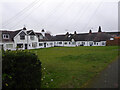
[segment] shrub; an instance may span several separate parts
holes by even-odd
[[[28,51],[7,51],[3,53],[2,58],[3,58],[2,65],[3,66],[2,69],[2,75],[3,73],[2,78],[3,88],[40,88],[41,84],[41,63],[37,56],[33,53]]]

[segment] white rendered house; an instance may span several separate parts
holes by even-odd
[[[90,29],[89,33],[85,33],[77,34],[75,30],[74,34],[70,34],[67,32],[66,34],[53,36],[48,33],[46,33],[44,29],[40,32],[35,32],[32,30],[27,30],[24,26],[24,28],[20,30],[12,31],[1,30],[0,33],[0,47],[3,47],[5,51],[6,50],[14,50],[19,49],[17,50],[23,49],[21,50],[28,49],[36,49],[41,48],[58,47],[68,47],[85,46],[106,46],[106,40],[111,40],[109,39],[114,37],[112,36],[119,36],[118,32],[102,32],[100,27],[99,26],[98,32],[94,33],[93,34],[91,30]]]

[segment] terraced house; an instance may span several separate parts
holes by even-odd
[[[120,37],[119,32],[102,32],[101,28],[99,25],[98,32],[96,32],[92,33],[92,30],[89,30],[89,33],[78,33],[78,35],[76,31],[72,34],[71,35],[68,31],[66,34],[53,36],[48,33],[46,33],[44,29],[39,32],[35,32],[32,30],[28,30],[24,27],[23,29],[14,31],[1,30],[0,33],[0,46],[4,48],[4,50],[9,50],[24,49],[22,50],[27,49],[35,49],[39,48],[56,47],[66,47],[64,46],[68,47],[83,46],[106,46],[106,41],[109,40],[114,40],[114,37]]]

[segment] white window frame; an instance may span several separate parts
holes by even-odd
[[[34,34],[33,36],[32,34],[30,37],[31,40],[34,40],[35,38]]]
[[[13,48],[13,44],[6,44],[6,48]],[[10,45],[11,45],[11,46],[10,47]]]
[[[32,44],[32,48],[33,46],[34,48],[37,47],[37,42],[33,42]]]
[[[21,35],[20,36],[20,40],[25,40],[25,36]]]
[[[3,39],[9,39],[9,34],[3,34]],[[8,38],[5,37],[8,35]]]
[[[43,46],[43,43],[39,43],[39,46]]]
[[[62,42],[59,42],[59,44],[62,44]]]

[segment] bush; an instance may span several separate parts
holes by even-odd
[[[41,63],[37,56],[33,53],[28,51],[7,51],[3,53],[2,58],[3,56],[2,60],[3,58],[2,64],[3,68],[2,66],[2,75],[3,73],[2,77],[3,89],[6,88],[40,88],[41,84]]]

